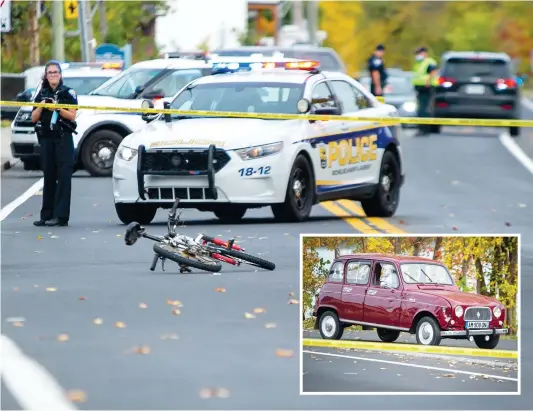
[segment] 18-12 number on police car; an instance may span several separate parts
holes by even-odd
[[[238,171],[240,174],[240,176],[252,176],[257,174],[262,175],[266,175],[270,174],[271,168],[270,166],[266,166],[264,167],[260,167],[257,169],[252,168],[254,167],[238,169]]]

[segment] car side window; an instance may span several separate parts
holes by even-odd
[[[344,263],[342,262],[335,262],[330,269],[328,278],[328,282],[343,282],[344,276]]]
[[[367,262],[352,261],[348,263],[346,273],[346,281],[348,284],[363,285],[367,285],[370,276],[371,268],[371,263]]]
[[[335,101],[331,92],[325,82],[322,82],[315,86],[312,93],[311,100],[311,105],[313,111],[318,108],[331,107],[335,107],[336,105]]]
[[[400,284],[399,280],[399,276],[395,266],[390,263],[380,262],[375,265],[374,274],[373,285],[380,287],[382,282],[384,282],[388,288],[398,288]]]
[[[355,96],[356,103],[359,109],[364,109],[371,108],[373,107],[372,103],[365,95],[362,91],[352,85],[349,86],[353,89]]]
[[[352,85],[345,81],[339,80],[333,80],[331,83],[332,87],[342,106],[342,112],[353,112],[359,110],[358,99],[357,95]]]

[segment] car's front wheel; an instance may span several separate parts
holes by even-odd
[[[137,222],[142,225],[146,225],[150,224],[153,220],[155,216],[157,211],[157,207],[149,204],[120,203],[115,203],[115,207],[117,215],[120,220],[124,224],[129,224],[133,222]]]
[[[103,177],[107,177],[112,175],[112,170],[114,159],[114,157],[123,138],[120,134],[114,131],[104,129],[92,133],[83,144],[81,154],[81,160],[86,171],[92,176]]]
[[[500,335],[491,335],[487,341],[485,337],[480,335],[478,336],[474,336],[474,341],[477,346],[481,349],[494,349],[498,344],[500,340]]]
[[[307,220],[311,212],[314,199],[314,191],[315,183],[310,163],[305,156],[301,154],[297,156],[293,165],[289,179],[284,203],[277,204],[273,204],[271,208],[274,215],[277,220],[287,222],[299,222]]]
[[[400,195],[401,177],[400,167],[397,159],[392,151],[385,151],[382,159],[378,186],[372,198],[361,201],[362,207],[368,217],[390,217],[394,215],[398,207]]]
[[[320,334],[323,339],[338,340],[343,336],[344,328],[341,324],[336,313],[333,311],[326,311],[320,316],[319,325]]]
[[[432,317],[426,316],[419,321],[416,328],[416,339],[418,344],[427,346],[432,345],[439,345],[441,340],[441,330],[439,325],[436,320]]]

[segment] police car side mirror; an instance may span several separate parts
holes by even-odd
[[[148,123],[152,121],[156,118],[158,114],[156,113],[142,113],[142,120]],[[141,104],[141,108],[145,109],[149,109],[154,108],[152,101],[148,100],[144,100]]]
[[[317,115],[339,115],[339,108],[337,107],[319,107],[314,110],[314,114]]]

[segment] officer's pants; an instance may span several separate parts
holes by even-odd
[[[433,89],[428,87],[427,89],[417,89],[417,117],[424,118],[431,117],[432,109],[431,107],[433,94]],[[431,126],[427,125],[420,124],[418,127],[419,130],[425,132],[429,132]]]
[[[70,217],[71,189],[71,185],[74,161],[74,147],[73,138],[71,133],[66,133],[62,138],[56,138],[44,137],[39,139],[41,164],[44,176],[43,198],[42,202],[41,217],[42,220],[50,220],[53,218],[57,218],[63,221],[68,221]]]

